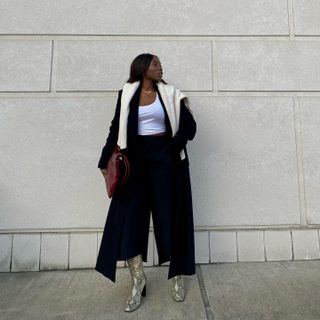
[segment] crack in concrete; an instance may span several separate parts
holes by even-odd
[[[196,272],[198,280],[198,282],[202,298],[206,314],[206,316],[207,320],[214,320],[214,316],[213,313],[212,308],[209,301],[205,287],[201,269],[200,265],[196,265]]]

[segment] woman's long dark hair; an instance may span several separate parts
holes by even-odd
[[[155,56],[155,55],[148,53],[144,53],[139,55],[132,61],[130,68],[130,76],[127,82],[132,83],[136,81],[142,81],[143,79],[143,75],[147,70],[152,60]],[[166,84],[166,82],[165,81],[161,79],[160,81]]]

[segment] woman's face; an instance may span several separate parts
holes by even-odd
[[[147,70],[144,75],[145,78],[156,81],[160,81],[162,78],[163,72],[161,64],[159,59],[155,56],[152,60]]]

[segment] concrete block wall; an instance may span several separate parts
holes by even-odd
[[[189,95],[198,128],[196,139],[188,144],[194,205],[196,259],[198,263],[319,259],[320,192],[320,42],[319,1],[273,0],[263,1],[209,0],[177,2],[145,1],[143,6],[133,1],[102,2],[97,0],[33,1],[6,1],[0,12],[0,164],[1,171],[0,222],[0,271],[27,271],[94,267],[109,204],[101,174],[96,166],[114,113],[117,92],[128,78],[130,61],[139,53],[150,52],[158,55],[164,67],[164,79]],[[147,265],[155,265],[159,262],[151,224]],[[120,260],[118,266],[125,266]]]

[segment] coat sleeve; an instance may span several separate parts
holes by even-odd
[[[118,97],[114,116],[109,129],[109,133],[107,137],[106,142],[102,150],[100,158],[97,167],[101,169],[105,169],[115,147],[117,143],[118,138],[119,124],[120,113],[121,99],[122,91],[121,89],[118,93]]]
[[[171,140],[169,143],[168,148],[169,151],[175,152],[179,153],[186,145],[188,140],[193,140],[194,137],[196,133],[197,127],[197,125],[194,119],[192,114],[185,104],[184,99],[182,99],[180,103],[180,107],[181,107],[180,111],[179,128],[176,134]]]

